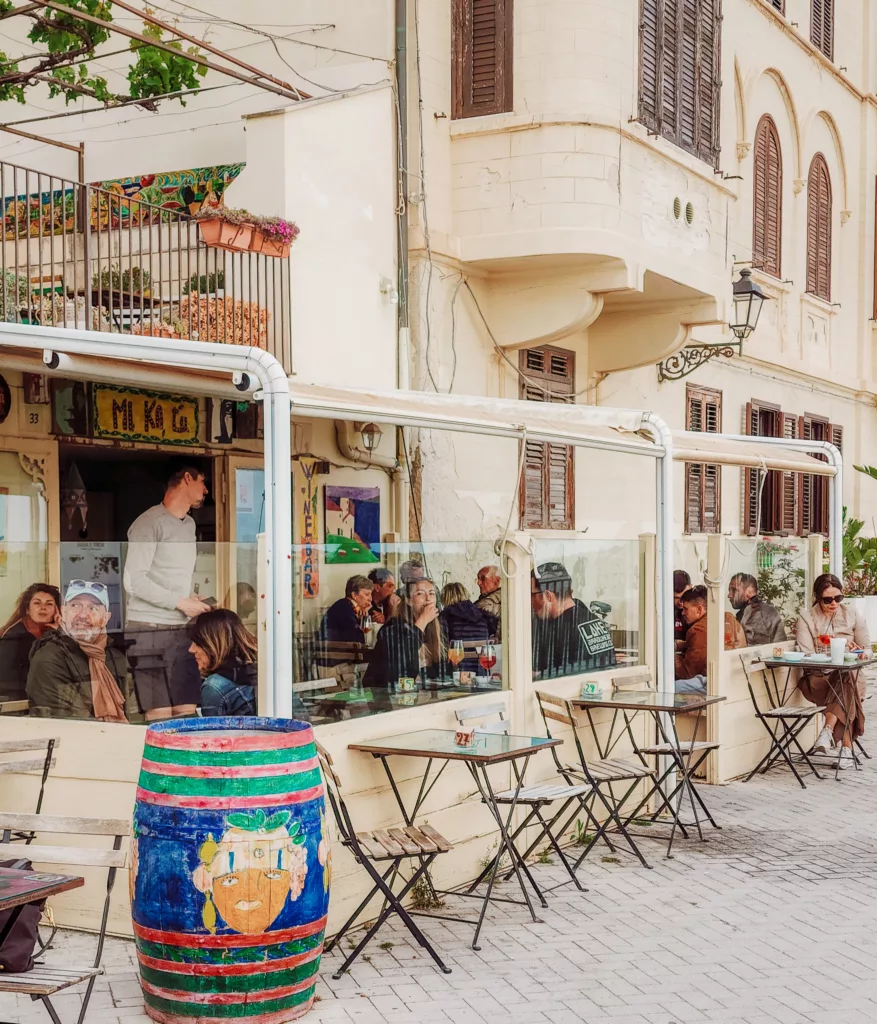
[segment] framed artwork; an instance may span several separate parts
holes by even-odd
[[[324,489],[324,519],[327,564],[371,564],[380,562],[380,488],[347,487],[326,485]]]

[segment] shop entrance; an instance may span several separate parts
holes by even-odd
[[[71,579],[93,580],[106,584],[109,590],[112,615],[108,628],[115,632],[122,628],[124,609],[122,581],[129,527],[141,513],[162,500],[169,468],[179,452],[113,448],[108,446],[63,445],[59,447],[61,572],[62,593]],[[216,459],[199,452],[192,455],[206,473],[209,495],[203,507],[192,511],[197,531],[198,553],[192,591],[207,599],[220,600],[222,580],[218,577],[217,553]]]

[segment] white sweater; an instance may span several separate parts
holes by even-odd
[[[188,618],[175,607],[181,599],[190,596],[197,552],[195,522],[189,515],[179,518],[171,514],[163,504],[157,504],[139,516],[128,530],[128,549],[123,578],[127,597],[126,622],[159,625],[184,625]]]

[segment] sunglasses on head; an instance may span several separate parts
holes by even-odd
[[[82,580],[71,580],[68,585],[68,589],[73,587],[90,591],[96,594],[107,593],[107,586],[102,583]]]
[[[821,603],[826,604],[838,604],[842,603],[844,599],[844,595],[835,596],[823,597],[820,599]]]

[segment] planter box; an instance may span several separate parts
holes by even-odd
[[[267,236],[258,228],[254,228],[250,251],[256,253],[260,253],[266,256],[274,258],[287,258],[289,255],[290,246],[275,239]]]
[[[246,252],[251,250],[254,230],[252,225],[234,225],[220,218],[213,218],[198,221],[199,230],[203,241],[209,246],[235,252]]]

